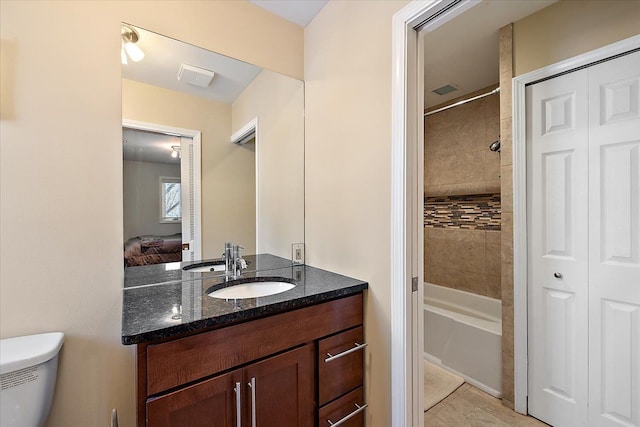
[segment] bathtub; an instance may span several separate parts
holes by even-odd
[[[501,397],[502,358],[501,351],[501,301],[496,299],[431,284],[424,283],[424,333],[425,359],[462,377],[470,384],[496,397]]]

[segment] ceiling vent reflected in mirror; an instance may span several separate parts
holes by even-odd
[[[177,75],[178,80],[182,82],[204,88],[208,87],[215,75],[214,72],[206,69],[185,64],[181,64],[180,68]]]

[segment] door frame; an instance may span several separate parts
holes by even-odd
[[[526,116],[525,87],[540,80],[544,80],[588,66],[600,61],[640,48],[640,35],[631,37],[513,78],[512,83],[513,118],[512,128],[513,132],[513,200],[514,300],[514,410],[525,415],[528,411],[527,405],[528,383],[528,293],[527,264],[527,198]]]
[[[256,253],[263,253],[260,249],[260,209],[261,204],[260,189],[260,168],[259,155],[261,148],[259,132],[259,118],[257,115],[239,128],[239,130],[233,133],[230,138],[230,142],[239,145],[244,145],[253,133],[254,142],[255,186],[255,247]]]
[[[133,120],[122,118],[122,127],[145,131],[165,134],[174,136],[191,138],[193,142],[193,168],[192,172],[193,180],[190,187],[193,194],[194,206],[193,205],[194,215],[193,221],[194,233],[194,239],[192,247],[194,259],[198,260],[202,259],[201,228],[201,131],[175,127],[153,123]]]
[[[391,415],[392,427],[423,426],[423,337],[421,324],[423,320],[423,267],[423,180],[423,159],[419,157],[423,150],[421,135],[423,127],[422,55],[419,51],[418,31],[431,31],[481,2],[481,0],[414,0],[394,15],[392,21],[392,142],[391,165],[391,281]],[[412,279],[416,280],[416,290],[412,292]]]

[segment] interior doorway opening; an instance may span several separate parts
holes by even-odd
[[[424,292],[425,274],[425,242],[424,237],[425,215],[425,179],[431,172],[425,164],[423,114],[427,91],[444,92],[466,86],[442,79],[431,87],[423,78],[433,74],[432,65],[457,63],[455,54],[451,52],[450,41],[465,33],[464,41],[468,43],[467,28],[478,26],[473,12],[497,5],[497,2],[436,1],[428,4],[414,2],[394,16],[394,72],[393,169],[392,254],[392,319],[393,341],[402,345],[392,348],[393,425],[423,425],[425,337],[428,332],[425,328]],[[493,20],[488,28],[496,34],[500,28],[552,3],[546,2],[518,2],[513,4],[531,8],[510,11],[511,15],[500,9],[488,14]],[[424,53],[423,39],[445,25],[452,25],[457,21],[464,23],[461,30],[434,46],[441,48],[445,55],[430,65],[429,61],[437,58],[435,53]],[[494,82],[456,93],[452,98],[463,96],[496,84],[499,71],[493,75]],[[502,139],[498,137],[487,144],[486,154],[501,156],[497,151]],[[452,160],[448,170],[455,171],[458,163]],[[479,230],[485,232],[484,250],[486,263],[486,230]],[[486,188],[481,192],[475,189],[476,194],[488,194]],[[448,183],[436,183],[432,186],[444,186]],[[475,69],[474,64],[462,68]],[[449,147],[445,145],[442,149],[444,154]],[[493,65],[498,68],[497,58]],[[494,243],[502,246],[502,241]],[[474,51],[467,55],[473,57]],[[499,186],[494,191],[500,192]]]
[[[201,135],[199,131],[172,127],[151,123],[123,120],[123,143],[124,261],[125,267],[131,266],[183,261],[201,260],[201,214],[200,191],[201,186],[200,157]]]

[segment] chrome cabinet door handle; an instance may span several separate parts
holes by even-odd
[[[561,273],[557,272],[556,272],[552,275],[556,278],[559,279],[563,277]]]
[[[327,358],[324,359],[325,363],[329,362],[342,357],[359,350],[364,349],[367,345],[366,343],[360,344],[356,342],[355,344],[354,342],[355,347],[335,355],[331,355],[330,353],[327,353]]]
[[[241,427],[241,383],[236,381],[234,389],[236,396],[236,427]]]
[[[256,381],[255,377],[252,377],[249,384],[248,385],[251,389],[251,427],[256,427]]]
[[[359,413],[363,411],[367,408],[368,404],[366,404],[366,403],[361,406],[357,404],[353,403],[357,409],[352,412],[335,423],[328,419],[327,420],[328,424],[332,427],[336,427],[342,424]]]

